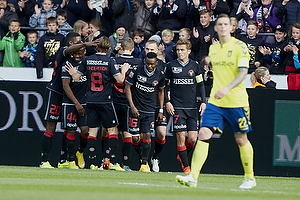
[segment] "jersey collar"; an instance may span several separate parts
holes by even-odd
[[[177,58],[178,63],[181,65],[183,66],[181,67],[184,67],[189,64],[190,60],[189,58],[188,61],[185,63],[183,63]]]
[[[144,66],[144,70],[148,77],[151,77],[155,72],[156,68],[150,73],[147,69],[145,65]]]

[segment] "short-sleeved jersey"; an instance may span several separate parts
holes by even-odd
[[[56,92],[60,94],[63,94],[63,90],[61,78],[62,64],[67,61],[67,60],[69,56],[66,56],[64,53],[64,52],[67,47],[68,46],[61,47],[57,54],[55,62],[55,66],[53,69],[52,78],[48,84],[47,84],[46,88],[47,88],[52,91]]]
[[[165,80],[164,72],[160,70],[156,69],[150,73],[149,73],[145,66],[146,65],[138,67],[136,70],[132,70],[128,76],[126,82],[131,85],[132,99],[134,104],[139,111],[150,113],[154,113],[155,111],[156,104],[158,100],[158,94],[159,88],[163,88],[165,87],[165,83],[164,78]]]
[[[244,107],[249,105],[247,92],[243,82],[236,87],[230,90],[226,96],[221,99],[215,99],[214,95],[219,89],[223,88],[230,83],[235,79],[239,72],[239,68],[249,68],[249,61],[250,57],[249,54],[248,49],[245,43],[235,38],[232,37],[230,41],[222,45],[219,42],[211,45],[210,48],[209,55],[212,65],[214,76],[213,86],[211,91],[210,98],[208,102],[219,107],[235,108],[236,107]]]
[[[82,75],[86,72],[87,82],[88,87],[86,92],[87,98],[87,103],[106,103],[112,101],[112,88],[114,81],[114,77],[120,74],[119,70],[115,66],[115,60],[104,54],[99,54],[97,53],[90,56],[85,57],[82,62],[78,69],[78,73]]]
[[[136,69],[137,69],[138,66],[142,66],[143,64],[141,60],[132,56],[126,55],[120,55],[122,56],[118,57],[115,58],[116,62],[116,66],[120,69],[121,65],[125,64],[123,63],[127,63],[131,66],[130,67],[126,74],[126,78],[128,78],[127,77],[131,70]],[[123,83],[117,83],[115,80],[114,84],[114,88],[112,92],[113,101],[116,102],[124,104],[129,104],[125,94],[125,79]]]
[[[72,56],[71,55],[67,61],[63,63],[62,68],[61,77],[62,79],[67,78],[65,79],[70,79],[70,85],[69,85],[75,97],[78,101],[81,105],[82,104],[86,103],[86,96],[87,84],[87,80],[85,75],[80,77],[80,80],[76,82],[73,80],[71,75],[65,70],[65,66],[67,63],[71,63],[75,69],[79,69],[78,68],[81,62],[76,62]],[[62,102],[65,103],[75,104],[69,99],[69,98],[65,92],[64,90],[63,94],[63,98]]]
[[[168,63],[167,65],[165,77],[168,82],[170,79],[170,101],[175,108],[180,109],[194,109],[197,107],[196,102],[197,102],[196,97],[197,82],[196,79],[197,76],[201,75],[201,69],[197,61],[190,60],[184,64],[177,59]]]

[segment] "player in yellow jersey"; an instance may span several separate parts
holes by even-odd
[[[253,148],[247,137],[247,133],[252,130],[249,118],[249,110],[248,95],[244,86],[243,82],[247,74],[249,66],[249,53],[245,43],[230,36],[230,32],[232,28],[229,17],[225,14],[220,14],[215,24],[215,29],[218,34],[219,41],[210,46],[209,55],[212,65],[214,76],[214,81],[210,96],[206,109],[203,114],[201,125],[197,141],[192,158],[191,167],[191,173],[186,176],[177,175],[176,180],[182,184],[191,187],[196,187],[199,174],[201,169],[207,158],[209,147],[209,140],[214,133],[223,133],[224,123],[228,123],[229,127],[234,133],[235,139],[239,147],[241,160],[244,170],[244,179],[243,184],[239,186],[242,189],[250,189],[256,186],[253,169]]]

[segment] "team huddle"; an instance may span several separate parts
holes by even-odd
[[[182,184],[193,187],[197,186],[197,179],[208,154],[209,140],[214,133],[222,133],[226,121],[235,134],[236,141],[240,148],[241,158],[245,172],[245,179],[240,188],[247,189],[255,187],[256,183],[253,171],[253,149],[247,138],[247,134],[251,129],[249,113],[248,97],[243,83],[249,67],[249,54],[246,45],[242,42],[230,36],[231,25],[228,15],[219,15],[215,27],[220,39],[210,47],[210,55],[214,72],[214,81],[212,91],[207,106],[203,78],[203,70],[197,62],[190,59],[191,43],[187,40],[178,40],[176,47],[177,59],[165,64],[158,56],[158,45],[156,41],[150,40],[146,43],[145,48],[146,57],[143,61],[130,55],[134,49],[134,42],[129,38],[124,39],[121,44],[121,52],[119,57],[112,58],[107,55],[111,46],[110,40],[104,36],[95,41],[82,43],[78,34],[72,32],[68,34],[66,38],[68,46],[61,48],[56,59],[53,77],[46,89],[45,118],[47,124],[43,139],[41,168],[53,168],[48,160],[52,140],[57,122],[61,120],[64,131],[60,159],[57,168],[68,168],[72,169],[85,168],[85,163],[83,152],[87,148],[90,164],[89,169],[96,170],[101,168],[122,171],[132,171],[129,167],[132,150],[136,151],[139,157],[141,172],[159,172],[159,156],[165,143],[167,119],[171,117],[172,132],[176,133],[178,154],[177,159],[180,163],[183,171],[187,176],[176,176],[176,180]],[[122,152],[122,163],[118,164],[118,136],[119,130],[122,134],[123,141]],[[98,132],[101,134],[103,158],[99,158],[96,152]],[[97,53],[90,56],[85,56],[86,46],[94,46]],[[155,129],[156,135],[154,151],[151,159],[151,134]],[[78,150],[76,151],[75,142],[77,126],[81,130]],[[194,149],[191,165],[187,155]],[[219,55],[224,53],[228,58]],[[229,59],[222,63],[222,59]]]

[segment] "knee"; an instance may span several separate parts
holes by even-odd
[[[197,137],[192,137],[194,138],[189,138],[187,139],[188,143],[192,144],[190,145],[195,145],[197,140]]]
[[[85,136],[89,135],[88,134],[88,128],[86,125],[85,127],[81,127],[81,134]]]
[[[248,142],[247,134],[245,133],[235,133],[235,138],[236,142],[238,145],[239,146],[243,146],[247,144]]]
[[[148,133],[142,133],[142,138],[147,140],[151,139],[151,133],[147,132]]]
[[[213,133],[208,127],[201,127],[198,135],[198,139],[201,140],[208,140],[212,137]]]
[[[134,144],[138,144],[139,140],[140,142],[140,137],[138,136],[134,136],[132,137],[132,141]]]

